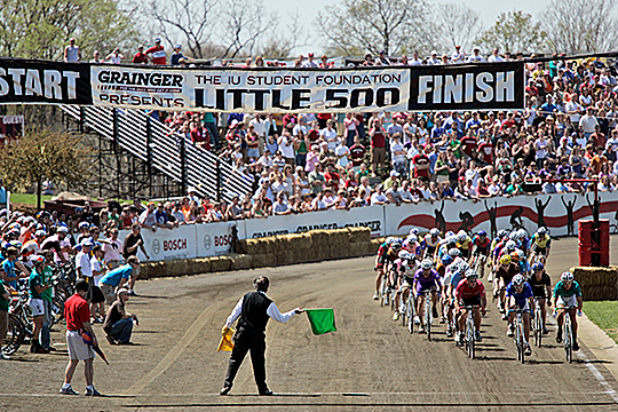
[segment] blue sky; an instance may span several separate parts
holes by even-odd
[[[434,3],[450,4],[455,3],[462,3],[466,5],[479,13],[485,25],[488,26],[492,24],[500,12],[504,12],[512,10],[521,10],[536,15],[547,7],[551,0],[517,0],[517,1],[505,0],[429,0],[429,2]],[[297,10],[302,17],[306,33],[315,30],[314,21],[319,11],[326,10],[331,5],[336,5],[344,2],[340,0],[265,0],[265,4],[269,9],[280,13],[280,21],[284,21],[286,16],[290,14],[294,14]],[[306,53],[311,50],[317,53],[321,52],[322,45],[312,41],[313,46],[300,47],[296,52],[301,53]]]

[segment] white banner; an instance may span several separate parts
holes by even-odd
[[[268,112],[281,113],[294,112],[407,111],[410,97],[410,82],[411,72],[409,68],[348,70],[314,70],[308,69],[285,70],[195,69],[183,70],[102,65],[91,65],[91,75],[93,104],[132,108],[153,109],[241,112]]]
[[[437,226],[443,231],[457,231],[463,229],[469,231],[485,230],[491,234],[497,230],[523,227],[531,234],[540,226],[548,227],[552,236],[572,236],[577,234],[577,220],[592,218],[592,209],[582,194],[555,194],[551,195],[521,196],[506,198],[492,198],[476,201],[467,200],[430,202],[416,204],[373,206],[343,210],[333,210],[295,215],[273,216],[266,218],[182,226],[177,229],[141,230],[146,249],[152,261],[184,258],[207,257],[229,253],[233,227],[236,226],[238,239],[265,237],[321,229],[333,229],[349,227],[370,227],[372,237],[391,235],[406,235],[414,227],[424,231]],[[599,193],[599,213],[601,218],[609,220],[611,233],[618,231],[618,192],[608,193]],[[125,230],[120,233],[121,240],[130,232]],[[588,193],[588,198],[592,203],[595,195]],[[145,261],[145,256],[139,251],[138,257]]]
[[[273,216],[266,219],[250,219],[245,221],[245,232],[247,238],[257,238],[276,235],[292,233],[302,233],[310,230],[327,229],[333,229],[349,227],[370,227],[372,237],[385,236],[385,229],[383,210],[383,206],[368,206],[370,207],[353,208],[348,211],[344,210],[332,210],[299,214],[277,216]]]

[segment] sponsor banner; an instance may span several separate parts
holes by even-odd
[[[293,233],[302,233],[310,230],[333,229],[349,227],[370,227],[372,237],[385,236],[384,211],[383,206],[368,206],[370,207],[353,208],[348,211],[344,210],[331,210],[319,212],[313,212],[295,215],[272,216],[266,219],[250,219],[245,221],[245,230],[246,238],[258,238],[277,235]]]
[[[415,66],[412,70],[411,89],[408,110],[421,111],[474,110],[519,109],[524,108],[524,68],[522,62],[507,62],[503,63],[485,63],[473,65],[453,66],[444,65],[436,66]]]
[[[24,132],[24,115],[8,115],[6,116],[0,116],[0,147],[1,147],[13,140],[18,139],[23,136]]]
[[[524,67],[522,62],[488,63],[446,66],[382,67],[367,67],[332,69],[282,68],[206,68],[192,69],[152,66],[70,63],[13,59],[0,59],[0,104],[33,104],[50,103],[91,105],[143,109],[260,113],[344,112],[470,110],[524,109]]]
[[[197,252],[198,248],[197,243],[196,225],[184,225],[174,229],[169,229],[159,228],[154,232],[149,229],[142,229],[141,234],[144,241],[144,246],[151,259],[147,259],[139,247],[137,257],[142,261],[153,261],[179,259],[185,259],[198,257]],[[130,230],[124,230],[119,233],[119,239],[124,239],[130,232]]]
[[[402,68],[345,70],[314,70],[300,69],[294,70],[190,69],[138,68],[106,65],[91,65],[91,72],[93,100],[95,105],[109,105],[121,107],[148,109],[251,112],[272,112],[277,113],[300,112],[405,111],[410,97],[410,70]]]
[[[223,222],[199,224],[196,225],[197,241],[197,257],[207,257],[226,254],[230,252],[231,242],[234,227],[237,231],[237,236],[240,240],[245,238],[245,221],[234,221],[230,222]]]
[[[37,61],[14,59],[0,59],[0,104],[43,104],[47,103],[68,104],[92,104],[92,98],[90,76],[90,65],[84,64],[61,63],[49,61]]]
[[[547,227],[552,236],[571,236],[577,234],[577,220],[582,219],[592,219],[592,210],[587,200],[593,203],[594,195],[590,192],[587,199],[582,194],[561,194],[526,196],[520,196],[509,198],[490,198],[477,201],[467,200],[448,200],[430,203],[423,202],[415,205],[385,206],[386,232],[390,235],[406,235],[414,227],[424,231],[436,226],[443,231],[452,231],[465,230],[472,231],[485,230],[491,234],[495,234],[496,230],[522,228],[526,229],[529,233],[533,233],[541,226]],[[600,192],[599,196],[600,202],[600,218],[609,219],[611,227],[618,228],[618,193]]]

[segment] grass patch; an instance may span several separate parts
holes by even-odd
[[[588,318],[609,335],[612,339],[618,343],[618,301],[589,301],[583,303],[583,310]]]
[[[17,203],[36,206],[37,202],[37,198],[36,194],[18,193],[11,193],[10,199],[11,203]],[[51,200],[53,196],[47,195],[42,195],[41,199],[42,205],[45,200]]]

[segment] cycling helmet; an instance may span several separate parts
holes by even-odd
[[[510,251],[514,251],[516,247],[516,243],[514,241],[510,240],[508,241],[507,241],[505,245],[506,249],[510,252]]]
[[[455,245],[457,242],[457,237],[453,235],[447,238],[447,245]]]
[[[515,240],[517,239],[517,235],[516,231],[513,231],[509,233],[508,238],[511,240]]]
[[[89,223],[87,222],[80,222],[78,225],[78,229],[81,230],[85,229],[89,229]]]
[[[45,261],[45,260],[44,256],[38,255],[32,255],[30,259],[31,262],[36,264],[39,263],[44,263]]]
[[[410,234],[407,239],[409,243],[416,243],[418,241],[418,237],[416,235],[412,234]]]
[[[398,253],[398,255],[399,259],[404,260],[411,260],[412,258],[411,254],[407,251],[403,250]]]
[[[410,231],[410,235],[413,235],[418,236],[418,235],[420,232],[418,228],[412,228]]]
[[[447,238],[451,237],[455,235],[454,232],[450,231],[448,231],[445,233],[445,237]]]
[[[467,236],[465,233],[461,234],[461,233],[457,235],[457,240],[460,242],[462,242],[466,240]]]
[[[454,258],[460,256],[461,254],[461,252],[456,248],[452,248],[448,250],[448,254]]]
[[[523,239],[527,236],[527,232],[522,228],[517,231],[517,235],[518,239]]]
[[[512,260],[510,255],[506,255],[506,254],[502,256],[499,261],[501,265],[502,264],[510,264]]]
[[[538,227],[537,233],[540,235],[545,235],[547,233],[547,229],[544,227],[540,227],[539,229]]]
[[[21,249],[23,245],[22,243],[16,240],[13,240],[9,242],[9,246],[17,248],[18,250],[22,250]]]
[[[41,229],[40,229],[35,232],[35,237],[45,237],[47,235],[45,231]]]
[[[530,267],[535,271],[539,271],[544,269],[544,266],[542,262],[536,262]]]
[[[474,269],[467,269],[465,272],[465,277],[469,280],[474,280],[478,279],[478,275]]]
[[[526,281],[525,280],[523,276],[524,275],[518,274],[514,276],[512,280],[513,284],[517,286],[524,285],[522,284]]]
[[[487,232],[484,230],[482,230],[478,232],[478,235],[481,237],[485,237],[487,236]]]
[[[431,269],[431,268],[433,264],[431,260],[429,259],[424,259],[421,263],[420,265],[423,270],[427,270]]]
[[[435,228],[434,228],[430,230],[429,233],[432,237],[438,237],[440,233],[439,229]]]
[[[568,271],[561,273],[561,281],[566,282],[572,282],[574,279],[574,277],[572,273]]]
[[[401,239],[397,239],[397,238],[392,242],[391,247],[396,248],[401,248],[403,243]]]
[[[452,263],[454,258],[447,254],[443,256],[442,255],[441,260],[444,265],[448,265]]]
[[[499,238],[503,238],[507,236],[508,236],[508,231],[506,230],[501,230],[499,231],[498,231],[497,235]]]
[[[64,226],[59,226],[56,230],[57,233],[65,233],[65,234],[69,232],[69,231],[68,227]]]
[[[510,254],[512,261],[519,261],[520,257],[518,252],[516,251],[514,251],[510,253]]]

